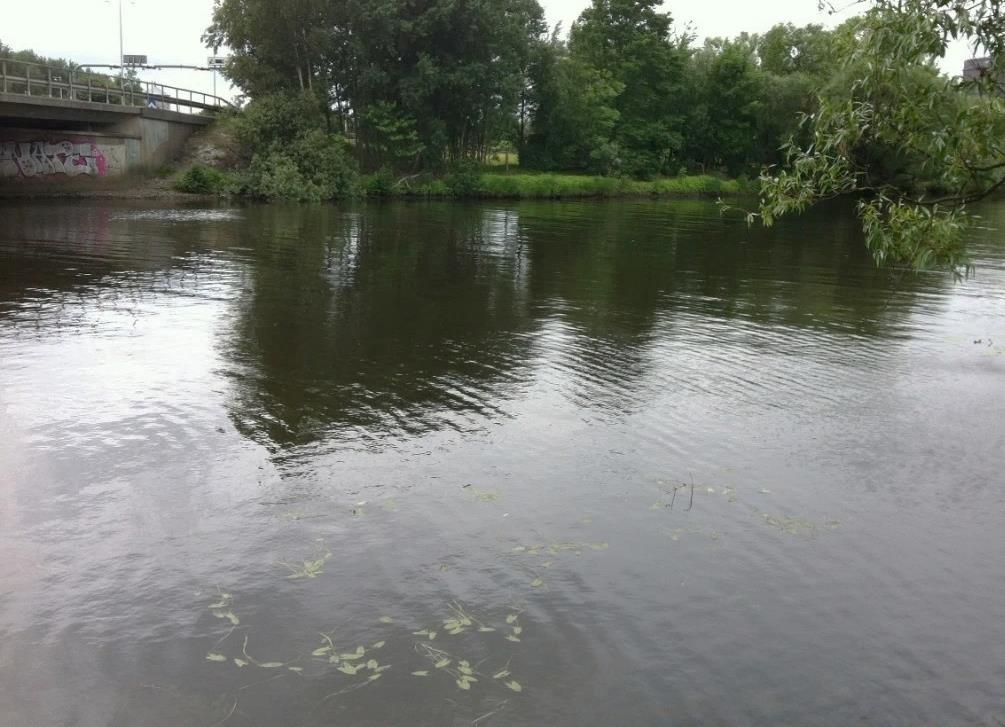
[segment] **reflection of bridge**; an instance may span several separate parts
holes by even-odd
[[[192,90],[24,62],[5,60],[0,61],[0,184],[21,184],[45,181],[79,186],[81,176],[91,185],[95,179],[118,177],[131,172],[156,169],[178,154],[193,131],[212,122],[214,115],[232,104],[218,97]]]

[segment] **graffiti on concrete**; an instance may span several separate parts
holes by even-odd
[[[92,142],[83,142],[61,141],[57,142],[37,141],[0,142],[0,178],[23,177],[27,178],[44,177],[54,175],[104,177],[108,172],[108,162],[103,152]]]

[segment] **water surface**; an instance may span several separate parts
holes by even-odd
[[[1005,720],[1005,466],[1005,246],[999,231],[974,234],[975,279],[959,283],[944,274],[902,275],[874,269],[848,211],[832,208],[764,232],[726,218],[705,202],[188,208],[104,201],[91,203],[3,203],[0,213],[0,721],[16,727],[133,725],[609,725],[1002,724]],[[1005,204],[986,208],[988,225],[1005,228]]]

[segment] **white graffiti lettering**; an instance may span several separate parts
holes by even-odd
[[[64,175],[72,177],[84,175],[97,177],[105,176],[107,169],[105,157],[96,144],[89,142],[82,143],[67,141],[52,142],[42,141],[12,142],[0,142],[0,178],[23,177],[30,178],[54,175]]]

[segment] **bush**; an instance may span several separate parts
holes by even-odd
[[[234,187],[234,180],[225,173],[210,167],[198,164],[193,166],[181,175],[175,182],[175,188],[180,191],[193,194],[208,194],[221,195],[232,191]]]
[[[348,155],[345,140],[315,128],[301,135],[284,145],[274,144],[271,150],[254,155],[244,181],[244,192],[251,196],[269,200],[280,199],[310,202],[316,202],[348,197],[357,193],[358,175],[354,162]]]
[[[394,193],[395,181],[391,170],[385,167],[379,171],[366,177],[363,184],[363,188],[366,196],[379,198],[390,197]]]
[[[482,176],[478,166],[470,162],[464,162],[459,165],[445,177],[444,182],[452,195],[459,198],[466,198],[479,196],[481,186]]]

